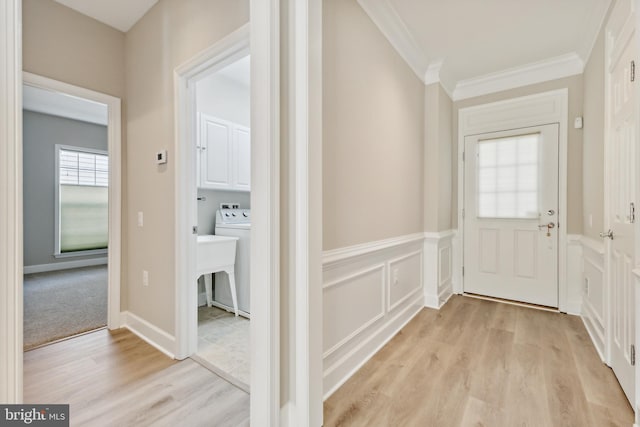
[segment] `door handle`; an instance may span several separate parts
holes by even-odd
[[[606,232],[600,232],[599,234],[601,238],[608,238],[612,240],[614,239],[613,231],[610,229]]]
[[[549,222],[548,224],[538,225],[538,228],[541,229],[545,228],[550,229],[556,228],[555,227],[555,223],[553,222]]]

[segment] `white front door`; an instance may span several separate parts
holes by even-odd
[[[632,62],[635,52],[635,39],[632,32],[622,31],[619,39],[615,42],[610,50],[610,65],[608,71],[608,133],[607,154],[608,184],[606,188],[607,194],[609,233],[605,233],[605,237],[610,237],[607,246],[607,268],[610,294],[609,313],[610,324],[609,335],[610,363],[630,403],[634,402],[635,377],[632,356],[635,330],[634,325],[635,319],[633,278],[634,252],[634,229],[635,162],[636,120],[634,115],[635,103],[635,85],[632,81]]]
[[[465,137],[464,273],[464,292],[558,308],[558,184],[559,128],[558,123],[539,126]]]

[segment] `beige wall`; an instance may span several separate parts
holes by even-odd
[[[23,70],[68,83],[123,98],[125,92],[124,75],[124,45],[125,35],[121,32],[51,0],[23,0]]]
[[[126,240],[129,247],[128,282],[129,310],[170,334],[174,333],[174,304],[175,294],[174,271],[174,164],[171,159],[175,159],[173,69],[199,52],[246,23],[249,18],[248,1],[226,0],[161,0],[127,33],[125,42],[127,111],[128,208],[124,215],[131,224],[136,224],[137,211],[144,212],[144,228],[130,226]],[[169,161],[167,165],[155,166],[154,152],[167,148]],[[150,286],[143,288],[141,280],[143,270],[148,270]]]
[[[423,227],[426,232],[436,232],[451,229],[451,156],[452,102],[448,95],[438,82],[425,87],[425,107],[424,124],[425,128],[424,149],[424,205],[423,209],[424,215]]]
[[[604,230],[604,136],[605,98],[604,29],[600,34],[592,51],[591,56],[585,67],[583,76],[584,80],[584,118],[583,141],[583,152],[584,220],[584,235],[600,240],[599,232]]]
[[[424,86],[360,7],[355,0],[325,0],[323,12],[323,214],[323,248],[327,250],[423,231],[422,211]]]
[[[573,128],[573,118],[583,115],[583,75],[576,75],[565,78],[523,87],[501,92],[454,102],[453,107],[453,134],[452,179],[453,183],[452,196],[452,222],[453,228],[457,228],[458,185],[457,181],[458,173],[457,169],[458,125],[458,111],[462,108],[489,103],[568,87],[569,95],[568,153],[567,193],[568,197],[567,228],[569,234],[582,234],[583,226],[583,171],[582,160],[583,156],[582,137],[582,130]]]

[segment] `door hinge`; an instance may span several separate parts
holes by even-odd
[[[462,217],[464,220],[465,216],[465,209],[462,209]]]
[[[630,347],[630,361],[632,366],[635,366],[635,345],[632,344]]]
[[[462,275],[464,278],[464,274],[465,270],[463,265],[462,270]]]
[[[635,223],[635,205],[632,201],[630,204],[630,215],[629,217],[630,223]]]
[[[630,66],[630,81],[633,82],[635,81],[635,62],[636,61],[632,60]]]
[[[198,233],[198,226],[192,226],[192,234],[197,235]]]
[[[462,155],[462,160],[464,163],[465,159],[465,153],[463,150]]]

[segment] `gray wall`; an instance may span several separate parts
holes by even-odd
[[[57,259],[53,256],[55,249],[54,237],[55,233],[54,223],[55,195],[55,145],[58,144],[96,149],[107,150],[107,127],[29,111],[23,111],[24,183],[24,265],[28,266],[92,258],[93,257],[78,257]]]
[[[223,191],[216,190],[198,189],[198,197],[206,197],[206,201],[198,201],[198,229],[200,235],[207,235],[214,234],[215,224],[215,214],[221,203],[238,203],[242,209],[250,208],[250,192],[245,192]]]

